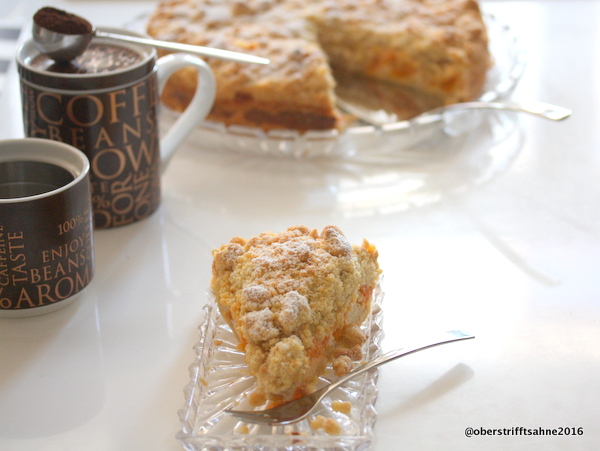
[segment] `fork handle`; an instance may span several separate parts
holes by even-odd
[[[373,369],[383,364],[407,355],[444,344],[474,338],[475,336],[459,330],[454,330],[443,333],[442,337],[438,337],[428,341],[427,344],[423,344],[408,348],[402,348],[390,351],[372,360],[367,363],[356,368],[350,372],[324,388],[320,396],[321,398],[347,381]]]

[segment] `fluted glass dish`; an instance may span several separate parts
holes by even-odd
[[[191,380],[185,388],[185,405],[179,412],[181,428],[176,437],[188,451],[210,450],[215,451],[273,451],[277,450],[296,451],[326,450],[353,451],[369,449],[373,438],[373,429],[376,418],[375,402],[377,397],[377,370],[348,382],[327,397],[308,419],[287,426],[272,426],[247,423],[227,414],[224,410],[233,407],[244,410],[261,409],[266,406],[252,407],[248,398],[256,387],[256,381],[248,372],[243,353],[238,348],[238,340],[221,316],[214,300],[210,299],[204,309],[204,321],[199,328],[200,339],[194,348],[196,357],[190,368]],[[363,347],[363,360],[369,360],[381,355],[382,326],[383,314],[381,306],[383,295],[380,285],[374,292],[373,308],[371,314],[361,327],[367,337]],[[339,434],[329,435],[323,428],[313,429],[310,424],[318,415],[334,419],[340,429]],[[318,386],[325,385],[335,378],[330,366],[320,380]],[[335,401],[351,403],[350,413],[341,413]]]

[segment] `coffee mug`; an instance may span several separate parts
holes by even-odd
[[[93,232],[89,174],[90,166],[88,159],[81,151],[67,144],[44,139],[26,138],[22,139],[0,140],[0,316],[7,317],[36,315],[50,312],[72,303],[91,281],[94,271]]]
[[[157,60],[156,50],[151,46],[132,43],[114,43],[104,38],[94,38],[85,53],[71,63],[56,63],[40,53],[31,40],[24,42],[17,51],[17,60],[20,77],[25,131],[26,136],[51,139],[69,144],[83,151],[90,160],[94,226],[99,229],[120,226],[145,218],[155,211],[160,202],[160,175],[172,155],[186,137],[209,112],[214,101],[216,89],[214,76],[209,66],[200,58],[186,54],[169,54]],[[159,140],[158,112],[160,93],[171,73],[188,66],[196,67],[198,75],[198,87],[192,101],[163,138]],[[127,30],[101,28],[105,31],[138,36],[143,36]]]

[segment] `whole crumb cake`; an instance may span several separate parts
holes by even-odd
[[[471,100],[481,95],[490,63],[487,30],[476,0],[161,0],[149,21],[146,31],[156,38],[254,54],[271,59],[269,65],[241,64],[213,59],[209,61],[217,79],[217,96],[209,118],[226,124],[278,129],[315,130],[341,128],[345,125],[336,107],[334,71],[361,75],[410,87],[436,98],[439,105]],[[193,95],[197,81],[193,69],[184,69],[174,75],[165,88],[163,101],[174,110],[183,110]]]
[[[259,398],[277,403],[296,398],[313,391],[316,381],[330,363],[339,376],[352,370],[353,362],[362,358],[361,347],[366,338],[359,327],[371,312],[372,295],[380,273],[377,260],[378,254],[376,248],[364,239],[360,246],[352,246],[336,226],[327,226],[321,232],[304,226],[294,226],[281,233],[263,233],[248,240],[235,238],[214,252],[212,290],[221,313],[239,339],[250,373],[257,378]]]

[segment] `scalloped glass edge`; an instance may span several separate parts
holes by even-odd
[[[348,382],[327,397],[308,419],[288,426],[255,425],[241,421],[223,411],[233,406],[240,409],[251,410],[247,397],[255,387],[255,380],[247,371],[243,358],[243,353],[237,350],[237,340],[221,316],[210,293],[209,300],[204,307],[204,319],[199,328],[200,339],[194,347],[195,359],[189,370],[191,380],[184,389],[185,405],[178,411],[182,429],[175,436],[187,451],[209,450],[214,451],[272,451],[279,450],[310,451],[314,450],[361,451],[369,449],[374,438],[373,430],[377,415],[375,404],[378,394],[377,385],[378,371],[373,371]],[[363,348],[363,360],[370,360],[381,355],[383,310],[381,306],[384,295],[380,280],[374,293],[371,313],[360,328],[368,335]],[[329,435],[322,429],[311,429],[310,422],[317,415],[334,418],[341,427],[340,435]],[[333,410],[332,401],[349,401],[352,407],[349,415]],[[319,387],[334,378],[330,367],[326,374],[320,378]]]
[[[227,126],[221,123],[203,120],[187,139],[203,148],[261,155],[306,158],[352,156],[375,147],[378,140],[385,141],[394,140],[393,146],[398,150],[405,150],[425,141],[437,139],[444,134],[444,117],[440,114],[423,115],[417,119],[401,121],[380,126],[368,125],[353,125],[342,131],[337,130],[309,131],[303,133],[293,130],[274,130],[266,132],[259,128],[240,126]],[[484,101],[496,101],[508,98],[516,86],[523,73],[526,61],[526,56],[511,28],[497,20],[493,15],[485,13],[484,17],[488,30],[490,50],[495,63],[489,70],[485,91],[477,100]],[[164,107],[163,119],[169,127],[178,115]],[[473,128],[477,127],[478,123],[474,121]]]

